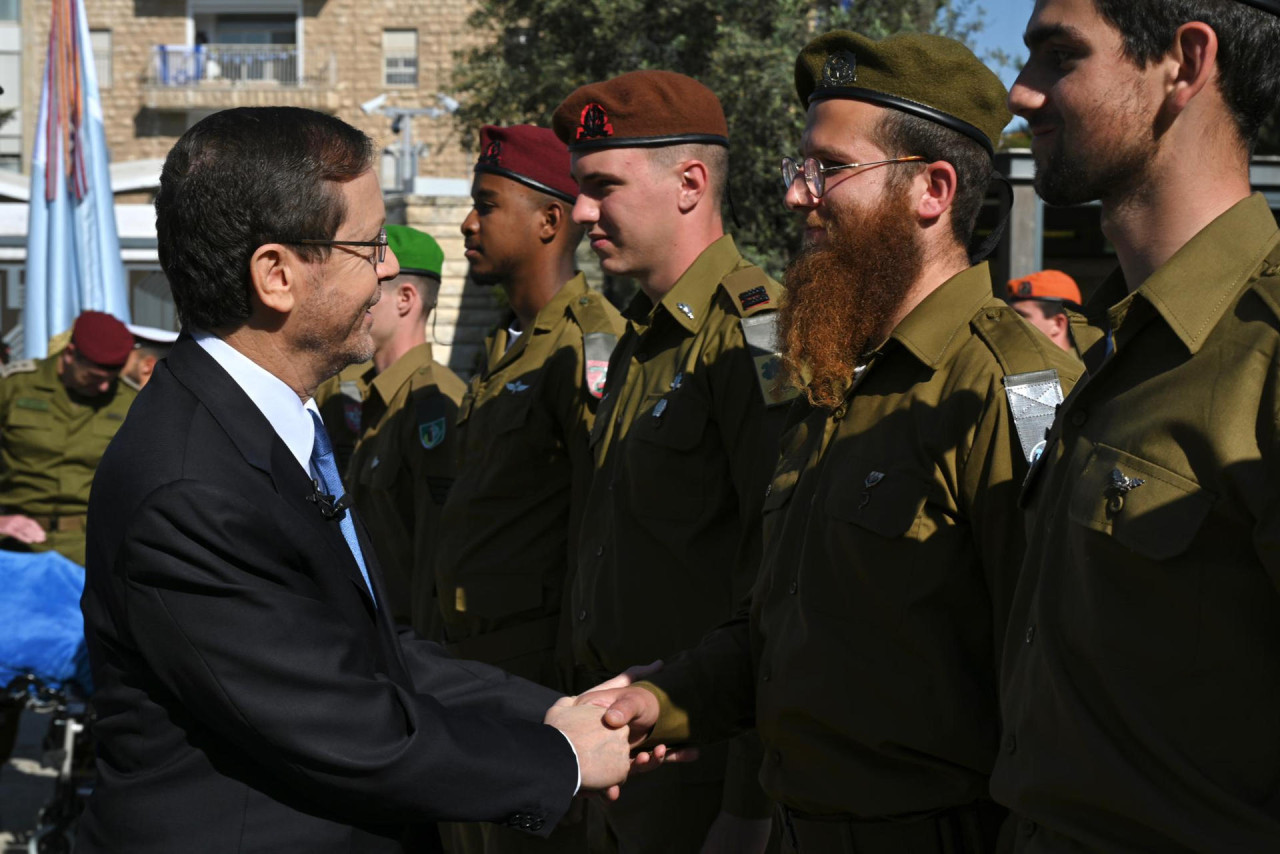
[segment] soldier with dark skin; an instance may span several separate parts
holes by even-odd
[[[1001,81],[958,41],[911,33],[878,41],[839,30],[812,41],[796,60],[796,90],[807,111],[801,161],[783,160],[786,205],[804,220],[804,248],[788,269],[780,329],[785,357],[806,398],[793,405],[763,509],[763,559],[749,605],[645,682],[578,698],[610,707],[605,721],[632,729],[634,743],[705,743],[754,726],[766,748],[759,781],[780,806],[783,849],[811,854],[989,854],[1005,815],[986,793],[997,744],[996,664],[1023,549],[1016,490],[1062,395],[1081,369],[994,295],[987,265],[973,263],[967,248],[993,171],[992,150],[1009,118]]]
[[[564,602],[576,562],[576,543],[593,466],[588,441],[604,386],[609,358],[623,325],[619,314],[600,293],[590,289],[574,258],[583,230],[570,217],[577,188],[569,172],[569,152],[549,128],[484,126],[472,190],[473,207],[461,226],[472,279],[502,288],[509,309],[484,345],[484,362],[463,399],[453,432],[457,451],[457,478],[442,513],[442,535],[435,556],[435,580],[448,648],[458,657],[484,661],[553,688],[568,691],[570,658]],[[493,854],[528,851],[586,852],[585,826],[579,809],[546,840],[531,838],[496,825],[454,828],[456,847]]]
[[[580,193],[574,212],[607,273],[636,279],[640,290],[625,312],[629,326],[610,363],[609,383],[591,439],[596,467],[581,533],[571,611],[576,690],[586,689],[624,668],[673,654],[728,617],[752,585],[761,555],[758,518],[789,394],[781,385],[773,328],[782,289],[762,270],[744,259],[722,226],[721,207],[727,175],[728,129],[717,96],[690,77],[648,70],[579,88],[554,113],[555,132],[569,145]],[[752,733],[731,743],[707,747],[698,762],[667,767],[630,783],[625,798],[593,815],[593,844],[623,852],[761,851],[769,840],[771,807],[754,779],[760,748]],[[656,601],[661,601],[662,620],[651,619]]]
[[[385,574],[390,610],[396,622],[409,626],[413,612],[419,610],[418,633],[429,640],[442,640],[438,606],[435,601],[432,561],[440,542],[440,513],[453,480],[454,462],[453,424],[466,384],[447,367],[434,360],[425,330],[437,300],[444,255],[432,236],[407,226],[387,225],[387,240],[400,263],[400,275],[380,283],[383,295],[371,310],[374,363],[359,378],[365,393],[360,416],[360,431],[345,477],[356,508],[367,526]]]
[[[1001,683],[1003,732],[991,793],[1018,816],[1007,832],[1015,852],[1263,852],[1280,848],[1280,465],[1280,232],[1266,198],[1250,190],[1250,151],[1280,96],[1280,3],[1227,0],[1038,0],[1025,31],[1030,57],[1010,92],[1010,106],[1030,125],[1037,191],[1046,202],[1064,206],[1100,200],[1102,229],[1116,251],[1120,267],[1093,293],[1073,331],[1090,371],[1061,409],[1042,458],[1022,490],[1028,513],[1028,548],[1006,636]]]

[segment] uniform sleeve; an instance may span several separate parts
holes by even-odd
[[[296,534],[281,528],[272,507],[260,506],[249,497],[191,481],[178,481],[153,492],[131,517],[112,571],[122,588],[122,614],[150,673],[197,724],[289,785],[350,821],[463,820],[494,821],[535,806],[546,819],[547,832],[568,809],[576,780],[576,762],[564,738],[553,728],[529,721],[497,717],[512,710],[493,701],[495,674],[444,660],[432,664],[428,650],[420,650],[415,664],[423,688],[457,698],[489,692],[488,715],[450,707],[378,673],[375,652],[326,601],[309,574],[297,568]]]

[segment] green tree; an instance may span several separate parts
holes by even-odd
[[[805,115],[794,93],[794,63],[797,53],[817,32],[844,27],[878,38],[900,30],[928,30],[968,40],[981,28],[983,11],[975,0],[773,0],[483,0],[469,23],[487,38],[480,47],[460,53],[454,86],[464,104],[457,114],[464,140],[473,145],[480,125],[527,122],[548,125],[554,108],[577,86],[636,69],[666,69],[685,73],[708,85],[721,99],[731,131],[730,192],[735,219],[729,225],[742,251],[777,275],[797,246],[797,224],[781,205],[780,157],[797,152]]]

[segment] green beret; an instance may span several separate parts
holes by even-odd
[[[797,92],[804,106],[823,99],[840,98],[864,101],[929,119],[973,138],[992,153],[1012,116],[1007,107],[1008,92],[998,77],[961,43],[948,37],[906,32],[877,41],[849,31],[836,30],[818,37],[802,50],[796,61],[795,79]]]
[[[439,280],[441,276],[444,254],[438,243],[431,236],[411,227],[399,225],[385,225],[389,247],[398,259],[401,272],[429,276]]]

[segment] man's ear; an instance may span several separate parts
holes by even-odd
[[[921,219],[932,222],[941,217],[953,204],[957,190],[957,174],[952,164],[946,161],[936,161],[926,164],[923,170],[912,183],[912,191],[916,193],[915,206],[917,214]]]
[[[1166,118],[1170,122],[1185,109],[1213,78],[1216,73],[1216,61],[1218,50],[1218,38],[1213,28],[1202,22],[1189,22],[1182,25],[1176,32],[1172,47],[1164,62],[1168,69],[1164,110]]]
[[[301,258],[282,244],[264,244],[256,249],[250,259],[250,274],[252,289],[259,303],[273,312],[287,314],[295,307],[297,296],[296,289],[303,275]]]
[[[420,303],[420,299],[417,289],[407,281],[400,281],[395,287],[393,295],[397,317],[404,317],[416,312]]]
[[[567,220],[566,211],[560,203],[554,202],[547,202],[538,208],[538,236],[540,241],[545,244],[551,243],[566,225]]]
[[[681,213],[687,213],[695,208],[699,202],[707,192],[709,187],[709,170],[704,162],[697,160],[688,160],[679,166],[680,187],[678,193],[678,205]]]

